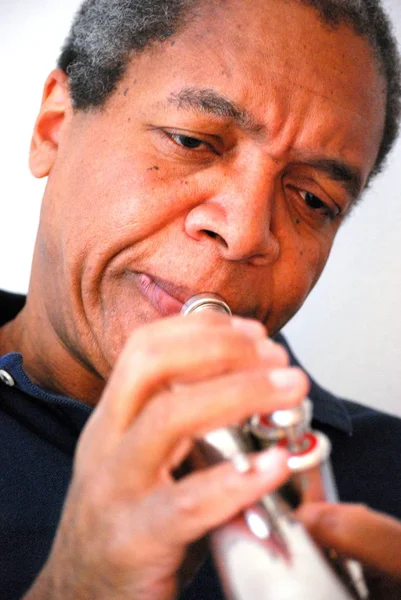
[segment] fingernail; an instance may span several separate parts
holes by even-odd
[[[284,469],[283,460],[285,459],[286,455],[285,451],[277,448],[273,448],[266,451],[260,453],[256,456],[255,461],[255,467],[257,471],[262,472],[271,472],[279,467]]]
[[[281,368],[270,370],[268,373],[268,377],[274,386],[279,389],[290,389],[299,384],[301,375],[298,370],[290,367],[288,368]]]
[[[242,452],[237,452],[231,459],[233,465],[235,469],[238,473],[243,474],[248,473],[252,468],[252,464],[247,454]]]
[[[232,323],[233,327],[243,332],[248,335],[254,339],[259,339],[266,336],[266,331],[262,324],[256,321],[248,319],[244,319],[240,317],[232,317]]]

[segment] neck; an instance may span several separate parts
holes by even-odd
[[[23,357],[24,370],[33,382],[48,391],[68,396],[84,402],[92,406],[96,405],[104,388],[105,382],[101,377],[87,366],[64,345],[47,319],[37,307],[33,308],[33,303],[28,294],[27,304],[16,318],[0,328],[0,355],[11,352],[19,352]]]

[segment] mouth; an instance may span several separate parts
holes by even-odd
[[[136,278],[139,290],[141,294],[162,317],[179,314],[183,305],[195,292],[191,293],[190,291],[166,281],[150,276],[144,273],[137,273]]]
[[[180,313],[184,304],[195,295],[207,292],[217,294],[221,297],[220,293],[213,290],[197,289],[190,289],[142,272],[135,272],[134,275],[138,290],[143,297],[161,317],[176,315]],[[224,300],[226,300],[235,314],[245,317],[260,320],[256,307],[241,307],[232,302],[224,296]]]

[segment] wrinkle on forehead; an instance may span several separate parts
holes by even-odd
[[[320,80],[316,77],[316,85],[308,85],[305,78],[300,76],[296,79],[291,78],[288,73],[283,72],[280,78],[280,72],[276,70],[274,74],[277,79],[277,83],[283,88],[287,88],[292,91],[295,88],[328,102],[340,108],[344,111],[362,119],[369,117],[372,112],[377,115],[383,108],[385,98],[383,89],[381,95],[377,93],[377,88],[370,93],[370,87],[367,91],[366,98],[369,101],[365,103],[366,111],[362,110],[361,103],[353,101],[357,96],[355,88],[349,96],[342,96],[341,100],[336,94],[335,86],[332,85],[331,91],[324,89]],[[358,110],[355,105],[359,106]],[[341,89],[344,93],[344,88]]]
[[[282,154],[283,148],[320,146],[324,150],[356,164],[364,162],[368,169],[376,158],[382,135],[385,113],[384,82],[367,43],[345,25],[334,31],[324,28],[315,11],[295,1],[275,0],[266,8],[267,0],[242,1],[228,0],[223,4],[213,4],[210,11],[200,15],[174,38],[174,46],[167,42],[155,46],[131,61],[129,77],[135,80],[135,94],[146,98],[145,106],[166,105],[170,96],[182,107],[193,103],[192,89],[204,90],[196,101],[199,114],[214,102],[209,89],[226,99],[226,105],[217,107],[223,115],[255,125],[261,140],[267,130],[270,142],[269,149],[273,157]]]
[[[221,58],[222,69],[227,77],[234,79],[238,69],[253,69],[255,62],[259,64],[259,70],[276,77],[283,83],[285,80],[347,108],[345,102],[352,104],[362,95],[366,103],[378,105],[377,97],[386,92],[385,81],[381,75],[377,60],[367,41],[356,34],[350,26],[343,24],[334,29],[324,24],[313,7],[304,5],[296,0],[275,0],[271,3],[264,0],[253,0],[249,3],[242,0],[229,0],[216,3],[205,3],[201,18],[197,19],[196,25],[183,32],[185,43],[195,46],[200,63],[197,68],[202,69],[202,63],[207,63],[209,55],[213,60],[217,56]],[[361,89],[361,69],[366,83],[375,81],[376,85],[366,85]],[[345,101],[332,97],[340,88]],[[365,116],[364,111],[358,110],[357,114]]]

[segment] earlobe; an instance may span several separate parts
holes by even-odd
[[[57,154],[62,127],[71,109],[69,90],[68,76],[61,69],[56,69],[50,73],[45,84],[40,111],[35,124],[30,150],[29,166],[32,173],[35,177],[40,178],[45,177],[49,174]]]

